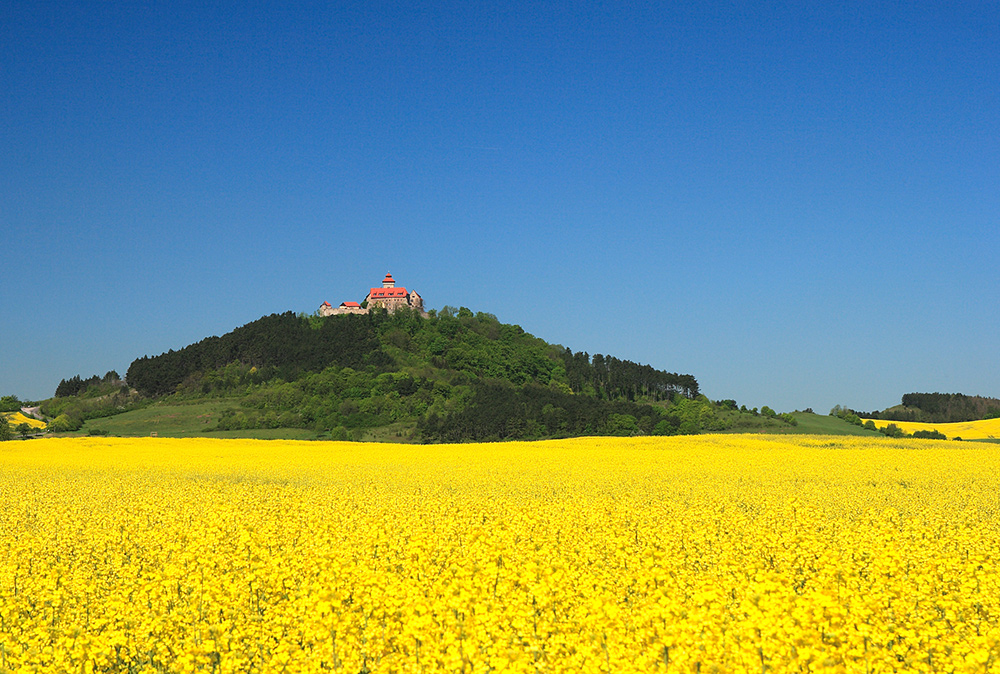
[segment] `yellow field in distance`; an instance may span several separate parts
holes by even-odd
[[[876,426],[881,429],[890,424],[894,424],[906,433],[911,434],[916,430],[932,431],[936,430],[951,439],[958,437],[964,440],[975,439],[1000,439],[1000,418],[966,422],[944,423],[939,424],[882,420],[873,420]]]
[[[859,437],[714,435],[664,438],[594,438],[544,442],[431,446],[196,439],[53,439],[0,443],[0,671],[133,672],[351,672],[1000,672],[1000,512],[1000,454],[992,444]]]
[[[15,428],[22,423],[26,423],[34,429],[44,429],[48,425],[43,421],[25,415],[19,411],[13,413],[9,413],[5,415],[11,428]]]

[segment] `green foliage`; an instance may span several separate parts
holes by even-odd
[[[1000,399],[980,396],[970,396],[958,393],[949,394],[935,393],[909,393],[902,396],[902,404],[882,411],[875,411],[862,415],[876,419],[929,423],[947,423],[971,421],[1000,417]]]
[[[489,441],[549,437],[569,437],[585,435],[613,435],[652,434],[657,423],[665,417],[661,408],[624,401],[603,401],[591,396],[571,395],[537,384],[518,386],[495,380],[473,380],[470,387],[472,394],[467,400],[460,397],[452,407],[431,406],[426,415],[418,421],[418,432],[425,442]]]
[[[626,414],[613,413],[609,415],[605,429],[608,435],[623,436],[639,435],[640,431],[637,420],[632,414]]]
[[[4,441],[8,441],[12,439],[12,432],[8,421],[5,416],[0,415],[0,442]]]
[[[222,411],[237,407],[238,399],[215,399],[179,400],[175,398],[147,404],[113,416],[87,421],[83,428],[88,434],[94,429],[107,431],[109,435],[120,436],[148,436],[154,432],[163,437],[187,437],[210,434],[215,427]]]
[[[78,429],[86,420],[111,416],[142,407],[148,403],[136,392],[131,390],[120,380],[115,379],[108,381],[99,381],[79,390],[77,395],[53,398],[42,402],[40,406],[43,414],[50,418],[64,415],[72,419],[73,430]]]
[[[716,408],[707,397],[700,395],[695,399],[678,398],[669,409],[669,414],[679,421],[678,433],[683,434],[696,434],[703,431],[717,431],[726,430],[727,424],[720,416]]]
[[[210,337],[178,351],[170,351],[154,358],[144,357],[133,361],[126,376],[130,384],[146,396],[158,396],[191,389],[193,384],[211,388],[212,382],[202,382],[203,373],[236,363],[255,372],[259,378],[266,381],[275,378],[293,380],[304,372],[319,371],[331,365],[346,367],[391,367],[394,363],[380,347],[378,328],[386,319],[382,312],[365,315],[349,315],[324,318],[319,329],[312,329],[309,319],[288,312],[264,317],[220,337]]]
[[[591,390],[600,397],[611,399],[625,399],[631,401],[646,399],[653,401],[671,400],[679,394],[692,399],[699,394],[699,387],[695,377],[657,370],[648,365],[643,365],[596,353],[592,360],[586,352],[573,353],[570,349],[565,349],[560,355],[566,380],[573,391],[580,392]]]
[[[48,425],[48,431],[56,433],[70,432],[78,430],[82,427],[83,423],[82,419],[72,417],[64,413],[55,417]]]
[[[87,395],[91,397],[101,395],[111,389],[120,388],[123,384],[117,371],[111,370],[102,377],[95,375],[87,379],[82,379],[79,374],[69,379],[61,380],[55,391],[55,397],[63,397]]]
[[[912,433],[912,437],[914,438],[933,439],[946,440],[947,436],[936,430],[917,430]]]
[[[798,422],[796,418],[790,413],[782,413],[777,415],[777,418],[783,421],[791,426],[797,426]]]
[[[893,438],[901,438],[906,436],[906,433],[899,427],[895,424],[890,423],[885,427],[879,430],[886,436]]]
[[[15,412],[21,409],[24,404],[16,395],[8,395],[0,397],[0,413],[5,412]]]
[[[851,424],[857,426],[862,426],[862,421],[858,414],[849,408],[843,407],[840,405],[836,405],[831,410],[829,415],[838,417]]]
[[[836,416],[822,415],[809,412],[795,412],[790,415],[797,421],[797,426],[787,426],[783,429],[768,432],[778,432],[832,435],[855,435],[882,436],[877,430],[871,430],[848,423]]]

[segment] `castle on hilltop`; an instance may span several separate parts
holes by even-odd
[[[375,307],[383,307],[390,313],[401,307],[407,307],[415,310],[424,316],[428,316],[424,310],[422,297],[415,291],[408,291],[403,287],[397,287],[391,273],[387,273],[380,288],[371,288],[368,294],[361,303],[355,302],[342,302],[336,309],[328,302],[324,301],[319,308],[320,315],[325,316],[348,314],[366,314]]]

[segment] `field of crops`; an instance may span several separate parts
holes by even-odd
[[[32,429],[44,429],[47,425],[45,422],[26,415],[19,411],[5,415],[9,424],[12,428],[16,428],[20,423],[27,423]]]
[[[721,435],[638,439],[609,438],[487,445],[431,446],[190,439],[54,439],[0,443],[0,671],[119,671],[572,672],[1000,671],[1000,500],[1000,455],[993,444],[849,437]]]
[[[952,439],[957,437],[964,440],[977,439],[1000,439],[1000,418],[966,422],[944,423],[931,423],[873,420],[876,426],[881,429],[890,424],[894,424],[906,433],[911,434],[915,431],[937,431]]]

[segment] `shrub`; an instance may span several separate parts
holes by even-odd
[[[75,431],[80,429],[83,424],[82,420],[72,417],[65,413],[57,416],[48,426],[49,431],[58,433]]]
[[[881,432],[888,437],[895,438],[901,438],[906,436],[905,432],[895,424],[890,423],[885,427],[881,429]]]

